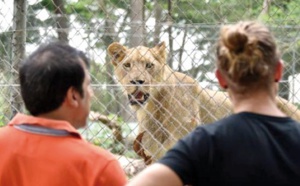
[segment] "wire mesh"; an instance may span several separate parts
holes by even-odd
[[[141,159],[134,150],[134,142],[140,132],[138,128],[140,122],[137,117],[137,112],[132,109],[125,91],[114,75],[113,67],[107,54],[107,47],[115,41],[129,47],[142,45],[150,48],[163,41],[166,43],[168,55],[166,63],[171,69],[193,77],[201,87],[215,90],[219,90],[214,74],[215,65],[214,48],[220,25],[244,19],[254,19],[258,18],[266,22],[275,35],[285,63],[285,72],[280,84],[279,95],[286,99],[291,103],[298,105],[300,100],[299,57],[299,22],[297,18],[299,14],[299,1],[285,1],[275,0],[268,4],[267,1],[255,1],[251,0],[243,1],[231,0],[207,1],[189,0],[166,1],[110,0],[106,1],[78,0],[61,1],[57,0],[28,0],[25,12],[26,24],[23,30],[16,31],[17,19],[14,15],[17,1],[1,0],[0,5],[0,94],[0,126],[7,124],[14,114],[14,110],[19,110],[23,108],[15,104],[15,97],[11,92],[13,91],[20,95],[18,89],[19,85],[16,79],[17,70],[14,63],[15,56],[19,56],[14,49],[13,35],[17,32],[22,31],[26,32],[26,41],[22,43],[25,47],[25,55],[31,53],[39,44],[55,40],[63,40],[75,47],[86,52],[92,60],[91,75],[95,96],[92,101],[90,121],[87,127],[79,130],[83,136],[89,141],[119,155],[121,159],[125,157],[130,163],[124,164],[124,168],[131,174],[137,173],[129,166],[134,166],[136,159]],[[203,103],[199,102],[205,112],[213,117],[215,111],[208,108]],[[151,86],[156,87],[179,86],[162,82]],[[217,100],[212,96],[208,98],[221,106],[228,100]],[[161,127],[161,120],[154,116],[149,119]],[[156,147],[157,152],[165,151],[164,146]],[[199,99],[195,97],[188,97],[193,101]],[[182,83],[182,87],[191,85]],[[178,139],[174,138],[174,142]]]

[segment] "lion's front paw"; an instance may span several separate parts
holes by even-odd
[[[143,158],[146,165],[148,165],[152,163],[152,159],[151,156],[146,155],[145,152],[145,151],[142,145],[142,139],[145,132],[146,131],[139,133],[135,140],[134,139],[133,147],[134,151],[142,158]]]

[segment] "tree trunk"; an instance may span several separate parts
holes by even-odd
[[[131,27],[129,39],[129,47],[136,47],[134,46],[144,45],[144,32],[145,28],[144,23],[144,0],[131,0],[131,7],[130,11]]]
[[[169,51],[168,60],[168,64],[173,70],[173,45],[172,28],[173,21],[172,16],[172,0],[168,0],[168,27],[169,43]]]
[[[110,92],[110,89],[109,91],[111,94],[111,101],[109,105],[108,103],[107,109],[108,113],[106,114],[113,113],[121,117],[125,121],[131,120],[128,118],[132,118],[128,111],[131,108],[128,108],[128,100],[122,92],[122,90],[118,88],[111,87],[108,87],[108,89],[112,88]],[[106,4],[104,0],[98,0],[100,11],[103,11],[105,15],[105,30],[104,34],[102,38],[106,47],[106,48],[112,43],[115,41],[119,41],[119,38],[117,38],[117,34],[115,30],[115,25],[114,23],[109,16],[110,14],[107,10]],[[111,63],[110,65],[110,61],[108,56],[106,56],[106,61],[105,65],[107,78],[106,77],[108,85],[109,84],[117,84],[114,79],[113,76],[114,76],[113,67]]]
[[[54,12],[56,15],[56,23],[58,36],[58,40],[63,42],[68,43],[69,41],[68,37],[69,29],[68,20],[66,16],[66,12],[64,6],[64,1],[62,0],[53,0],[54,6],[56,7],[54,11]]]
[[[11,119],[16,113],[21,111],[22,101],[20,94],[20,90],[19,86],[15,86],[19,83],[18,72],[20,61],[24,59],[25,53],[26,31],[26,23],[27,5],[25,0],[14,0],[13,21],[13,27],[12,56],[11,75],[11,79],[10,84],[12,85],[11,88],[10,94],[11,112],[11,117],[10,115]]]
[[[262,10],[259,15],[259,18],[261,18],[267,15],[268,15],[271,4],[271,0],[264,0],[263,3]]]
[[[178,70],[176,71],[181,72],[183,72],[182,67],[183,61],[182,57],[183,59],[183,53],[185,52],[184,47],[185,49],[185,45],[187,38],[188,27],[186,24],[184,30],[184,35],[182,40],[182,44],[179,50],[179,61]]]
[[[155,0],[154,11],[155,20],[154,41],[154,45],[156,45],[161,42],[160,39],[160,35],[162,27],[161,21],[162,13],[162,8],[159,2],[159,0]]]

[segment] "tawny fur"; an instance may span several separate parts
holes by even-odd
[[[111,57],[111,61],[114,66],[114,72],[116,77],[125,90],[128,95],[138,91],[149,95],[149,99],[144,103],[132,105],[132,109],[136,112],[140,132],[145,132],[142,141],[142,145],[145,150],[146,154],[152,156],[152,160],[155,161],[161,157],[178,139],[184,136],[199,124],[204,124],[213,122],[230,114],[232,106],[225,92],[215,91],[201,88],[196,80],[182,73],[176,72],[169,67],[166,63],[167,58],[165,42],[163,42],[152,48],[141,46],[134,48],[128,48],[116,42],[108,46],[108,53]],[[294,105],[283,99],[278,97],[277,99],[278,105],[286,114],[300,121],[300,113]]]

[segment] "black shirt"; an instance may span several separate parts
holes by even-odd
[[[184,184],[190,184],[195,186],[206,185],[235,185],[239,186],[250,185],[295,185],[300,186],[300,124],[288,117],[275,117],[245,112],[234,114],[212,124],[198,127],[192,132],[177,143],[159,162],[166,165],[176,172]]]

